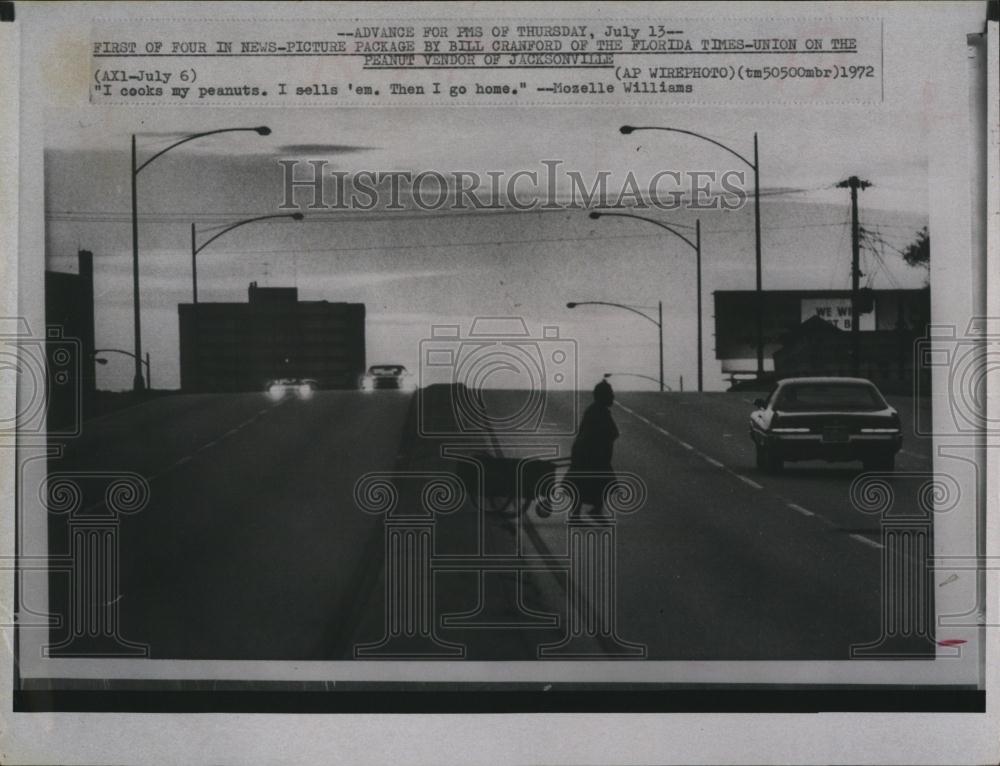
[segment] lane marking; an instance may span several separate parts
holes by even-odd
[[[786,506],[806,516],[812,517],[817,515],[813,512],[795,503],[790,502],[786,502]]]
[[[732,472],[735,477],[741,481],[755,489],[762,490],[764,489],[763,485],[762,485],[743,475],[735,472]]]
[[[872,540],[862,535],[854,533],[852,533],[848,536],[858,541],[878,549],[882,549],[884,546],[880,543]]]
[[[763,485],[741,474],[727,466],[722,462],[699,450],[692,445],[684,441],[663,427],[657,424],[640,414],[616,401],[615,404],[626,412],[694,454],[714,467],[718,468],[733,476],[745,484],[757,490],[764,490]]]
[[[145,478],[149,483],[163,476],[176,468],[189,462],[199,453],[216,445],[220,442],[238,433],[246,427],[254,423],[281,403],[259,410],[255,415],[249,418],[215,438],[195,448],[194,452],[179,459],[162,470],[152,474]]]
[[[615,402],[621,409],[645,423],[710,464],[722,470],[736,478],[745,484],[757,490],[765,490],[764,486],[742,474],[680,439],[662,427],[622,404]],[[839,529],[838,525],[825,516],[792,502],[780,494],[772,490],[772,494],[789,508],[805,516],[815,518],[826,527],[832,529]],[[850,536],[863,543],[877,549],[882,549],[884,545],[857,534],[851,534]]]

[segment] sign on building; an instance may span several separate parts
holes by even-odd
[[[852,313],[850,297],[813,297],[801,299],[801,321],[804,322],[814,316],[818,316],[841,330],[847,331],[851,330]],[[871,311],[861,313],[859,317],[860,331],[874,331],[876,327],[874,305]]]

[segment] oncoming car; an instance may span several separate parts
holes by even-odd
[[[361,388],[365,391],[371,391],[383,389],[414,390],[416,386],[412,376],[403,365],[396,364],[372,365],[361,379]]]
[[[300,399],[310,399],[318,387],[317,380],[306,378],[281,378],[268,381],[266,389],[267,395],[273,400],[278,401],[289,395],[293,395]]]
[[[786,461],[825,460],[829,462],[861,460],[866,470],[892,471],[902,440],[900,419],[897,411],[888,404],[876,386],[868,379],[840,377],[804,377],[781,380],[768,398],[755,401],[757,408],[750,416],[750,435],[755,445],[757,468],[768,471],[780,471]]]

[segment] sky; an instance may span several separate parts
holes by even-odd
[[[141,292],[144,349],[150,351],[154,387],[170,389],[179,385],[177,304],[191,301],[190,225],[195,222],[202,242],[228,222],[281,212],[285,185],[279,160],[326,160],[329,168],[349,175],[360,171],[541,172],[543,160],[559,161],[588,180],[607,170],[612,196],[629,171],[641,181],[661,170],[748,170],[719,148],[691,137],[657,131],[621,136],[620,124],[670,125],[703,133],[751,157],[754,131],[759,134],[764,289],[844,289],[850,286],[850,194],[835,184],[854,173],[874,184],[860,195],[860,222],[889,242],[880,259],[866,252],[861,267],[873,287],[920,287],[926,274],[903,263],[898,253],[927,222],[927,166],[925,128],[919,112],[841,106],[804,110],[772,108],[686,108],[676,116],[663,109],[582,108],[344,109],[49,109],[45,140],[46,269],[73,272],[78,248],[94,251],[97,347],[132,348],[131,233],[129,211],[129,138],[136,132],[140,162],[186,134],[225,127],[268,125],[271,136],[233,132],[188,143],[156,160],[139,174]],[[305,221],[283,219],[248,225],[221,237],[198,256],[199,301],[245,301],[250,280],[265,286],[297,286],[301,300],[357,301],[366,303],[368,363],[401,363],[418,370],[420,342],[437,322],[469,326],[476,316],[519,316],[536,336],[548,325],[576,343],[579,386],[589,388],[605,372],[656,375],[656,327],[622,310],[592,306],[568,310],[565,302],[596,300],[624,303],[652,312],[663,301],[665,376],[671,388],[694,386],[697,355],[694,250],[659,227],[623,218],[590,220],[585,210],[472,212],[454,211],[309,210],[301,196]],[[707,389],[725,387],[712,344],[712,291],[754,287],[753,205],[734,210],[638,211],[691,236],[696,218],[702,225],[704,357]],[[98,368],[100,388],[121,389],[131,385],[130,361],[121,356]],[[647,387],[651,382],[619,376],[619,387]]]

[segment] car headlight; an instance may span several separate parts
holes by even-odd
[[[284,387],[279,384],[272,384],[268,389],[268,394],[271,398],[276,400],[281,398],[284,393]]]
[[[374,380],[371,376],[366,376],[362,378],[361,385],[362,390],[368,391],[372,391],[374,388]]]
[[[311,398],[313,393],[313,389],[311,385],[307,384],[300,384],[297,388],[297,393],[300,399],[306,399]]]

